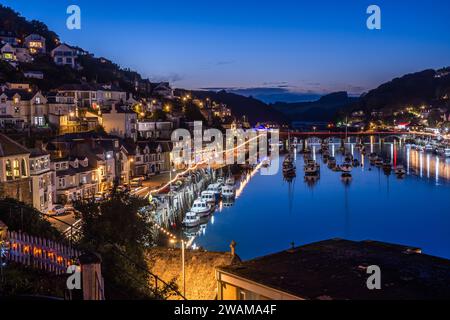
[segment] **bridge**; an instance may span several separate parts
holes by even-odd
[[[415,137],[420,137],[435,138],[440,137],[446,141],[450,141],[450,134],[445,135],[441,136],[434,133],[426,132],[421,132],[411,131],[407,132],[397,131],[364,131],[356,132],[334,131],[325,131],[303,132],[290,132],[282,131],[279,138],[284,139],[288,137],[295,137],[303,139],[316,138],[323,139],[335,137],[337,138],[358,137],[366,137],[375,136],[387,138],[391,137],[397,140],[399,140],[406,136]]]

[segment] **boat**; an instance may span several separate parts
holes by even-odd
[[[379,158],[377,158],[374,162],[375,165],[380,167],[383,166],[383,159]]]
[[[291,175],[293,171],[295,173],[296,168],[294,163],[291,157],[292,156],[287,156],[283,162],[283,174],[287,175]]]
[[[304,168],[304,172],[306,176],[311,176],[318,175],[320,172],[320,165],[318,164],[313,160],[309,160],[305,165]]]
[[[369,160],[372,162],[374,162],[378,159],[378,155],[375,153],[371,153],[369,156]]]
[[[446,158],[450,158],[450,148],[446,148],[445,151],[444,155],[445,155]]]
[[[345,163],[340,166],[340,170],[344,173],[350,173],[352,170],[352,165],[348,163]]]
[[[222,197],[225,198],[231,198],[235,197],[235,188],[233,186],[227,185],[222,187]]]
[[[396,175],[398,176],[402,176],[406,175],[406,171],[403,165],[397,165],[394,170]]]
[[[388,170],[392,170],[392,166],[390,161],[384,161],[382,165],[383,167],[383,169]]]
[[[212,191],[208,190],[206,190],[201,193],[201,198],[202,200],[207,202],[207,203],[212,205],[216,204],[217,200],[216,194]]]
[[[213,184],[208,185],[207,190],[208,191],[214,192],[215,196],[216,196],[216,200],[220,199],[221,189],[222,184],[219,183],[215,183]]]
[[[200,198],[196,200],[195,200],[191,208],[191,212],[194,212],[199,218],[207,216],[212,212],[213,208],[213,206],[212,206],[205,201]]]
[[[425,145],[425,151],[428,152],[432,152],[434,151],[434,147],[430,144],[426,144],[428,145]]]
[[[191,228],[196,227],[200,225],[200,219],[195,212],[190,212],[187,212],[185,217],[182,222],[183,226],[189,228]]]

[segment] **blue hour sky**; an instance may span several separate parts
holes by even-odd
[[[80,46],[98,56],[104,56],[125,67],[129,67],[154,80],[170,80],[176,87],[195,88],[262,88],[266,90],[321,93],[344,90],[357,94],[374,87],[397,76],[429,68],[438,68],[450,65],[450,1],[440,0],[429,1],[383,0],[318,0],[314,1],[292,0],[265,1],[237,0],[222,1],[214,0],[171,1],[137,0],[119,1],[89,0],[20,0],[6,1],[0,0],[0,3],[11,7],[29,19],[37,19],[43,21],[67,43]],[[372,4],[380,5],[382,12],[382,31],[371,31],[366,28],[366,8]],[[66,28],[66,7],[71,4],[80,5],[82,16],[82,30],[71,31]]]

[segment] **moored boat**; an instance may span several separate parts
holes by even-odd
[[[235,197],[235,189],[234,187],[229,185],[226,185],[222,187],[222,197],[225,198],[231,198]]]
[[[191,228],[196,227],[200,225],[200,219],[195,212],[190,212],[187,212],[185,217],[182,222],[183,226],[189,228]]]
[[[212,206],[208,203],[200,198],[196,200],[195,200],[191,208],[191,212],[195,213],[199,218],[204,217],[210,215],[213,209],[213,206]]]
[[[209,204],[213,205],[216,204],[217,200],[216,194],[212,191],[206,190],[201,193],[201,199]]]

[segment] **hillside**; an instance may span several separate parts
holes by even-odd
[[[420,72],[409,74],[386,83],[362,96],[358,106],[363,109],[367,110],[378,109],[394,109],[410,105],[414,106],[427,105],[433,105],[437,106],[444,105],[448,105],[448,100],[444,99],[445,95],[450,96],[450,69],[446,68],[439,70],[425,70]]]
[[[348,96],[347,92],[337,92],[321,97],[319,100],[312,102],[286,103],[278,102],[272,105],[274,109],[282,113],[292,121],[328,121],[334,119],[338,111],[348,107],[359,100],[356,98],[352,98]]]
[[[23,71],[33,70],[43,72],[45,77],[43,80],[31,79],[26,80],[36,85],[41,89],[45,91],[58,87],[66,83],[80,83],[81,81],[103,83],[108,83],[115,84],[125,90],[136,93],[135,86],[136,81],[149,83],[148,80],[143,80],[142,76],[137,72],[122,68],[116,64],[104,58],[98,58],[82,49],[72,46],[83,54],[78,57],[77,61],[80,66],[79,70],[74,70],[68,67],[58,66],[54,64],[49,55],[38,56],[32,63],[28,64],[21,63],[17,70],[5,63],[0,63],[0,80],[15,81],[24,81]],[[58,35],[52,31],[43,23],[39,21],[28,21],[18,13],[11,9],[0,5],[0,31],[11,33],[22,39],[26,36],[33,33],[40,34],[46,38],[47,48],[48,52],[53,49],[60,40]]]
[[[218,92],[210,91],[188,91],[195,97],[201,99],[209,98],[214,101],[228,105],[234,116],[240,118],[245,116],[252,125],[254,125],[259,122],[273,121],[282,124],[289,122],[287,118],[281,113],[277,111],[270,106],[259,100],[249,97],[239,95],[222,90]]]
[[[46,45],[49,50],[52,50],[59,41],[58,35],[54,32],[48,29],[48,28],[45,24],[41,22],[36,20],[28,21],[18,13],[11,9],[0,4],[0,30],[6,32],[10,32],[21,38],[33,33],[40,34],[46,38]]]

